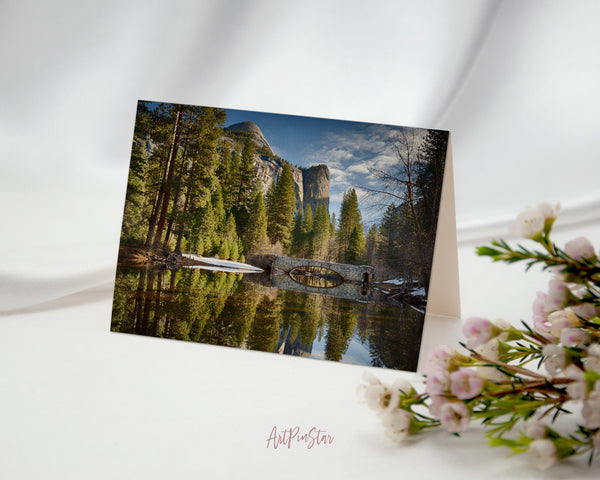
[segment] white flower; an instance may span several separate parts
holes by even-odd
[[[412,388],[412,385],[407,381],[403,379],[397,379],[391,384],[391,389],[398,391],[403,394],[407,395],[411,392]]]
[[[564,250],[566,254],[575,260],[580,260],[584,258],[588,259],[593,260],[596,256],[593,245],[591,243],[587,238],[583,237],[579,237],[566,243],[564,247]]]
[[[567,385],[566,389],[567,393],[572,400],[582,400],[586,398],[587,392],[587,385],[585,381],[575,381]]]
[[[545,423],[539,420],[532,417],[526,421],[524,425],[525,435],[531,438],[536,439],[541,439],[545,437],[546,429],[547,428]]]
[[[567,393],[572,400],[584,400],[587,395],[587,385],[583,371],[578,367],[574,365],[570,365],[569,367],[565,369],[564,373],[566,377],[573,380],[573,382],[568,384],[566,388]]]
[[[563,308],[567,303],[569,291],[566,284],[559,278],[553,278],[549,283],[549,290],[546,298],[544,301],[544,309],[546,313],[554,312]]]
[[[368,371],[364,371],[362,376],[364,381],[369,385],[380,385],[382,384],[380,380],[376,378],[373,374]]]
[[[544,213],[538,208],[529,207],[522,212],[517,216],[516,221],[509,226],[509,231],[514,235],[526,238],[534,238],[540,236],[544,230],[546,219]]]
[[[589,334],[584,330],[580,328],[572,327],[567,327],[561,332],[560,337],[560,343],[567,347],[572,347],[583,346],[589,339]]]
[[[485,383],[473,368],[465,367],[460,367],[459,369],[453,372],[450,376],[450,389],[452,394],[456,397],[462,400],[473,398],[481,393],[485,385]]]
[[[551,326],[550,330],[552,335],[555,337],[560,337],[562,332],[566,328],[581,325],[581,321],[579,319],[572,311],[568,310],[560,310],[550,314],[548,317],[548,320]]]
[[[396,408],[396,409],[386,413],[382,417],[382,423],[385,429],[385,433],[388,438],[399,442],[405,439],[410,433],[410,424],[412,416],[410,413],[404,410]]]
[[[440,367],[444,369],[448,369],[449,365],[455,354],[455,350],[450,347],[446,345],[441,344],[436,347],[433,350],[429,351],[425,368],[425,373],[426,375],[429,369],[434,370]]]
[[[594,343],[588,347],[587,352],[588,356],[583,359],[584,369],[588,371],[592,370],[600,374],[600,344]]]
[[[566,354],[565,349],[561,347],[553,344],[549,344],[544,346],[542,352],[546,359],[544,363],[546,369],[551,376],[555,376],[561,373],[566,367]]]
[[[472,349],[489,341],[494,336],[494,325],[488,319],[477,317],[471,317],[466,320],[463,326],[462,331],[466,338],[466,344],[467,348]]]
[[[594,391],[590,392],[589,396],[583,403],[582,414],[584,421],[584,425],[589,429],[593,429],[600,428],[600,391],[595,389],[597,385],[594,386]],[[600,380],[595,383],[600,385]]]
[[[596,343],[594,343],[588,347],[588,355],[592,355],[598,357],[600,357],[600,344]]]
[[[370,372],[364,371],[362,377],[366,384],[360,384],[357,386],[356,393],[360,403],[369,403],[369,399],[372,399],[375,395],[375,391],[383,387],[381,382],[373,375]]]
[[[593,442],[593,446],[595,450],[600,452],[600,431],[598,431],[594,436],[592,442]]]
[[[481,355],[491,360],[497,360],[499,355],[499,341],[505,341],[508,333],[504,332],[497,337],[482,345],[476,348],[475,351]],[[494,367],[477,367],[477,375],[484,379],[494,382],[500,382],[505,380],[509,377]]]
[[[450,375],[448,370],[447,370],[440,367],[428,370],[427,375],[426,382],[426,392],[431,396],[440,395],[444,393],[449,388],[450,384]]]
[[[449,401],[443,396],[431,396],[430,399],[429,411],[432,417],[437,420],[440,420],[441,414],[441,408]]]
[[[546,202],[541,203],[536,206],[539,212],[543,215],[546,221],[551,220],[549,221],[555,220],[559,212],[561,207],[559,203],[552,205]]]
[[[546,470],[556,462],[557,458],[557,453],[553,442],[547,439],[536,439],[529,446],[529,453],[535,466],[541,470]]]
[[[596,308],[593,304],[589,303],[582,303],[582,304],[570,306],[569,310],[573,311],[577,316],[587,320],[595,316],[596,316]]]
[[[495,327],[496,327],[501,330],[506,330],[510,328],[511,328],[511,324],[505,320],[503,319],[495,319],[493,323]]]
[[[378,379],[368,372],[363,372],[363,379],[366,383],[358,386],[356,392],[360,402],[366,402],[368,407],[378,413],[382,413],[397,407],[399,400],[399,393],[397,389],[390,388],[390,387],[381,383]]]
[[[470,422],[470,413],[469,409],[465,403],[456,401],[451,401],[442,405],[440,409],[440,421],[442,426],[450,433],[458,433],[466,430]]]

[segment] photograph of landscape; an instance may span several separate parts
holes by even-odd
[[[147,101],[139,101],[137,106],[115,284],[111,331],[394,369],[416,371],[426,307],[448,140],[446,131]]]

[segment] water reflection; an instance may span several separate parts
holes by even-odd
[[[261,274],[241,274],[193,270],[165,271],[119,267],[116,280],[111,329],[114,331],[256,350],[366,365],[415,371],[417,362],[424,315],[408,307],[400,307],[379,302],[361,303],[347,299],[274,288],[268,276]]]
[[[295,281],[306,286],[324,288],[330,288],[338,286],[342,284],[344,280],[341,276],[332,270],[321,267],[313,266],[304,266],[295,268],[289,272],[290,277]]]

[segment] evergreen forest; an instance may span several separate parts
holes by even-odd
[[[140,247],[149,251],[187,252],[244,262],[250,253],[270,253],[348,263],[373,265],[383,274],[378,277],[410,279],[428,288],[448,137],[448,132],[429,130],[424,138],[411,135],[411,130],[401,130],[393,145],[397,163],[385,170],[371,169],[370,175],[377,179],[377,188],[363,186],[346,189],[339,212],[329,212],[326,202],[313,208],[309,205],[297,204],[291,165],[283,159],[283,170],[266,191],[255,173],[255,156],[269,154],[252,141],[251,135],[223,129],[228,115],[224,109],[173,104],[157,104],[139,101],[137,111],[121,237],[122,245]],[[379,220],[364,225],[358,190],[366,193],[362,200],[380,211]]]

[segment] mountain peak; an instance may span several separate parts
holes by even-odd
[[[274,153],[268,142],[265,138],[260,129],[256,124],[250,121],[245,121],[230,126],[225,129],[234,132],[244,132],[250,134],[254,144],[258,147],[263,147],[267,149],[273,156]]]

